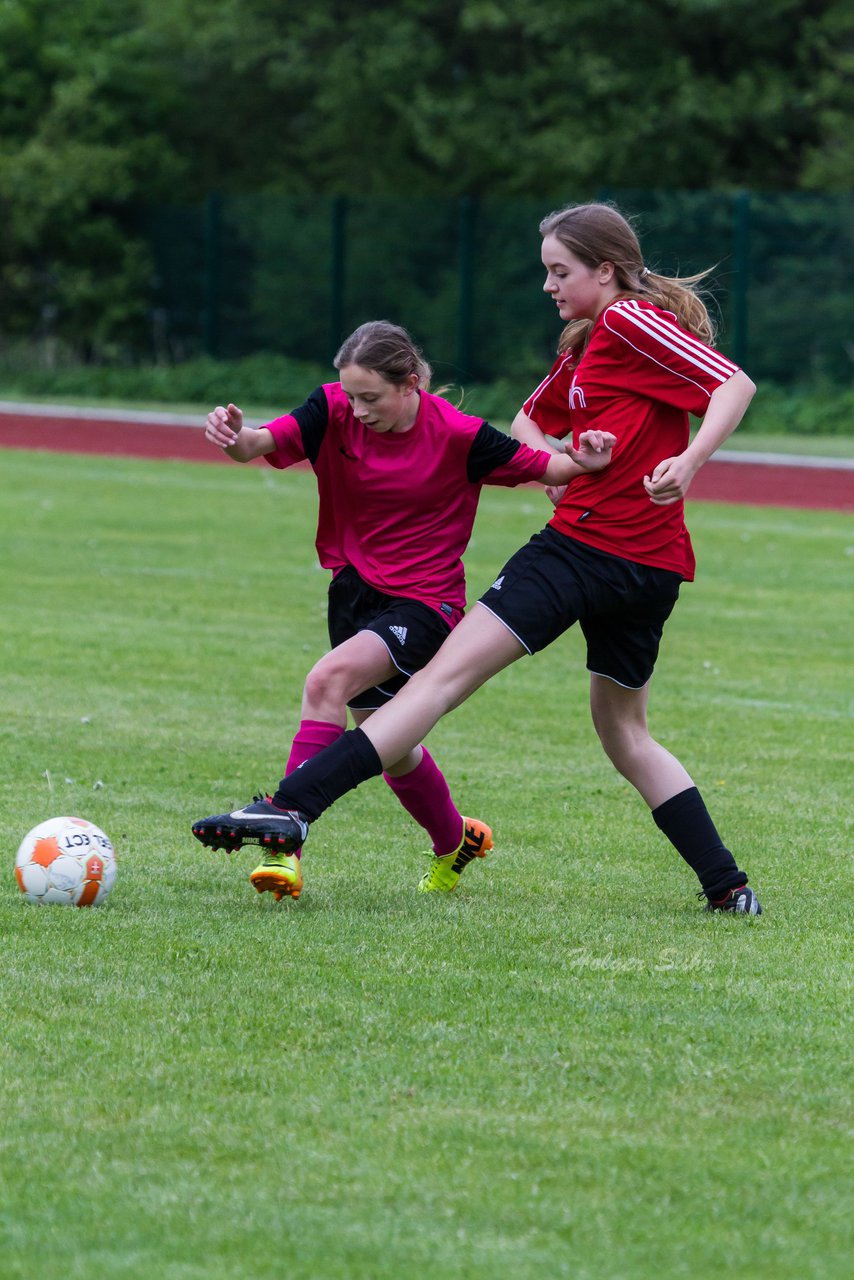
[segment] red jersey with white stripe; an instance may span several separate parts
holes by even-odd
[[[524,411],[545,433],[560,439],[571,433],[576,446],[580,432],[594,428],[613,432],[617,439],[610,465],[602,471],[580,475],[571,481],[550,522],[554,528],[593,547],[636,562],[675,571],[688,581],[694,577],[695,560],[681,502],[666,506],[652,504],[642,483],[660,461],[682,453],[689,443],[688,413],[703,417],[712,393],[735,373],[739,367],[686,331],[671,313],[643,300],[620,300],[605,308],[594,324],[587,348],[580,357],[573,350],[560,354],[549,375],[524,405]]]
[[[302,406],[268,424],[277,448],[265,458],[272,467],[283,468],[308,459],[316,474],[319,493],[319,513],[316,546],[321,565],[335,572],[350,564],[366,582],[386,594],[416,599],[442,612],[453,626],[465,608],[465,577],[461,558],[470,538],[482,484],[510,486],[542,479],[551,455],[522,445],[478,418],[462,413],[440,397],[422,391],[414,427],[403,433],[372,431],[357,421],[339,383],[319,387]]]

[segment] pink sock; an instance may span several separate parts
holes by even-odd
[[[459,848],[463,835],[463,817],[454,805],[445,779],[426,748],[422,748],[424,757],[415,769],[400,777],[392,777],[384,772],[383,777],[405,809],[428,833],[432,840],[434,853],[438,856],[443,856]]]
[[[302,764],[336,741],[344,733],[344,728],[333,723],[310,720],[302,720],[293,741],[285,769],[285,777],[291,773]]]
[[[302,764],[336,741],[344,732],[344,728],[333,723],[310,720],[302,720],[293,741],[285,769],[286,777]],[[295,851],[296,857],[301,857],[301,848]]]

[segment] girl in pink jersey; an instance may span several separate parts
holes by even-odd
[[[644,798],[657,825],[697,874],[708,909],[759,915],[760,903],[718,833],[697,788],[680,762],[650,736],[647,724],[648,693],[663,627],[684,581],[693,578],[694,562],[682,504],[695,472],[736,427],[756,389],[743,372],[713,349],[710,316],[693,288],[701,277],[673,279],[649,271],[630,223],[611,205],[593,204],[567,208],[547,217],[540,226],[546,290],[565,323],[557,363],[514,420],[513,435],[533,448],[555,448],[546,437],[579,439],[591,426],[617,436],[610,466],[597,474],[577,475],[559,493],[552,521],[504,566],[494,583],[421,673],[362,729],[350,732],[297,776],[282,781],[271,801],[254,808],[265,838],[285,849],[303,841],[310,825],[336,798],[418,743],[443,714],[462,702],[491,676],[524,655],[537,652],[578,621],[586,639],[593,722],[608,757]],[[694,439],[689,441],[688,412],[704,419]]]
[[[286,765],[286,776],[342,737],[349,711],[357,725],[390,700],[413,673],[427,664],[462,616],[466,598],[462,555],[469,540],[481,489],[484,483],[511,486],[534,480],[560,484],[589,467],[607,466],[611,439],[596,429],[568,453],[519,443],[429,392],[430,368],[406,331],[382,320],[364,325],[343,343],[334,361],[341,381],[317,388],[299,408],[259,429],[248,428],[237,405],[219,406],[207,416],[206,438],[240,463],[260,457],[279,469],[307,460],[315,472],[320,497],[316,547],[322,566],[332,571],[327,618],[332,649],[311,669],[304,686],[300,723]],[[444,778],[426,749],[415,743],[385,766],[384,777],[398,799],[431,836],[437,868],[455,860],[484,856],[492,844],[492,832],[483,822],[463,817],[454,805]],[[298,898],[303,886],[299,852],[272,850],[249,877],[257,891]],[[234,850],[247,840],[218,832],[207,842]],[[441,878],[427,873],[424,889],[444,888]]]

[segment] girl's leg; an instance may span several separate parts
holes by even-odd
[[[365,631],[357,634],[324,655],[309,672],[304,685],[300,724],[294,739],[284,772],[285,777],[339,738],[346,729],[349,701],[364,690],[385,682],[398,674],[386,648],[374,633]],[[403,763],[402,773],[414,768],[421,758],[415,753],[411,753]],[[353,716],[358,725],[368,712]]]
[[[388,706],[374,714],[363,730],[385,769],[394,764],[415,744],[422,741],[443,715],[466,701],[483,683],[527,653],[521,643],[490,611],[476,603],[472,609],[452,632],[428,665],[413,676]]]
[[[654,821],[697,875],[710,903],[726,899],[731,890],[747,885],[747,875],[738,868],[730,851],[724,846],[701,797],[690,776],[675,757],[651,737],[647,725],[648,684],[639,690],[627,689],[602,676],[591,675],[591,708],[594,724],[604,749],[616,768],[641,794],[651,809]]]
[[[302,718],[336,725],[343,731],[346,727],[349,701],[364,690],[385,682],[398,674],[386,647],[374,632],[361,631],[325,654],[309,672],[304,685],[301,714]]]
[[[277,898],[286,895],[298,897],[303,884],[295,852],[307,838],[309,825],[336,800],[361,783],[409,759],[426,733],[445,712],[460,704],[487,679],[522,656],[526,650],[489,610],[477,604],[447,639],[431,662],[402,688],[389,703],[370,716],[365,725],[346,734],[281,780],[272,801],[260,800],[231,813],[213,816],[193,824],[193,833],[204,845],[237,849],[245,840],[256,840],[271,850],[263,865],[249,876],[258,891],[272,890]],[[461,857],[470,853],[467,831],[459,851]],[[311,709],[329,711],[331,703],[312,702]],[[421,884],[425,888],[450,888],[452,884]],[[269,865],[277,862],[288,862],[288,867]]]
[[[344,731],[344,727],[336,723],[313,719],[303,714],[291,747],[284,771],[286,776],[338,739]]]
[[[311,669],[302,690],[302,706],[300,722],[293,740],[284,772],[286,777],[340,738],[347,725],[347,701],[360,692],[394,675],[394,665],[379,637],[365,632],[361,632],[324,655]],[[281,896],[284,891],[296,897],[302,886],[302,876],[296,867],[287,868],[283,867],[271,883],[270,870],[262,865],[250,877],[260,893],[270,887]],[[293,849],[292,858],[300,858],[303,849]],[[291,884],[284,886],[286,877]]]
[[[302,719],[285,771],[286,778],[298,767],[342,736],[346,724],[347,704],[358,692],[385,682],[398,673],[383,642],[372,632],[364,631],[338,646],[319,660],[306,679],[302,705]],[[464,837],[465,821],[453,803],[446,781],[430,755],[422,746],[417,745],[384,771],[385,780],[407,812],[428,832],[436,856],[443,857],[458,850]],[[351,714],[358,727],[375,712],[366,710],[352,710]]]
[[[286,777],[296,777],[308,762],[338,740],[345,731],[348,701],[363,690],[390,679],[397,672],[386,648],[377,635],[361,631],[324,655],[309,672],[304,685],[300,724],[292,744],[285,772]],[[301,845],[297,843],[287,853],[270,849],[261,864],[250,873],[250,881],[259,893],[271,891],[278,900],[286,896],[298,898],[302,890]]]
[[[444,776],[426,747],[419,745],[402,760],[383,771],[383,778],[402,806],[430,837],[434,856],[432,869],[422,877],[421,886],[425,891],[434,889],[449,890],[454,888],[464,867],[475,857],[484,857],[493,846],[492,829],[479,819],[464,817],[456,807]],[[373,712],[352,712],[357,725],[362,726]]]
[[[522,645],[488,610],[476,604],[424,669],[416,674],[396,696],[368,719],[363,727],[345,735],[336,743],[281,783],[273,799],[278,808],[299,810],[313,820],[347,791],[405,759],[446,712],[459,705],[490,677],[526,653]]]
[[[591,675],[591,709],[594,725],[603,747],[615,767],[639,791],[652,811],[673,796],[694,785],[690,776],[675,757],[650,736],[647,724],[647,709],[650,683],[638,690],[628,689],[605,677]]]
[[[436,855],[443,856],[458,848],[462,837],[464,820],[454,804],[446,781],[427,749],[419,745],[383,772],[383,778],[402,806],[429,835]],[[354,710],[352,715],[357,727],[361,727],[375,712]]]

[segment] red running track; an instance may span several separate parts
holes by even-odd
[[[0,411],[0,447],[58,452],[127,456],[157,459],[173,459],[217,463],[230,460],[204,440],[202,417],[196,429],[183,422],[113,420],[100,417],[94,418],[24,414],[17,414],[12,411]]]
[[[156,415],[158,421],[136,421],[34,412],[31,408],[24,412],[0,409],[0,448],[5,448],[197,461],[218,465],[229,460],[205,441],[201,416],[198,428],[178,419],[170,423],[164,414]],[[854,512],[854,467],[781,464],[748,460],[728,461],[710,460],[695,477],[690,492],[690,499]]]

